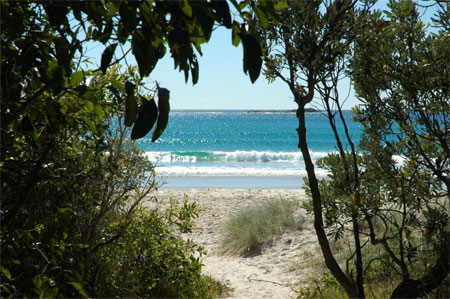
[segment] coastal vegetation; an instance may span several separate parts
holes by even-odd
[[[127,137],[131,130],[124,125],[124,103],[115,100],[116,95],[106,87],[113,80],[120,82],[134,82],[135,86],[142,85],[133,67],[121,74],[119,68],[114,68],[103,77],[91,80],[90,86],[93,91],[88,99],[97,98],[103,100],[94,104],[81,106],[78,98],[66,94],[58,100],[67,112],[54,132],[44,118],[40,109],[27,113],[29,127],[19,126],[9,132],[15,136],[25,135],[20,139],[8,144],[9,139],[2,139],[2,149],[17,157],[14,163],[6,157],[3,167],[2,184],[2,294],[6,296],[53,297],[63,294],[68,297],[88,297],[90,293],[100,297],[148,297],[173,296],[196,297],[210,292],[209,287],[217,288],[211,279],[202,276],[200,257],[203,251],[201,247],[185,242],[175,234],[179,231],[184,232],[191,229],[191,219],[198,216],[196,205],[185,202],[181,208],[173,206],[164,211],[143,209],[141,202],[158,187],[155,178],[154,166],[149,162],[141,149]],[[141,101],[145,101],[152,96],[139,91]],[[37,130],[35,134],[29,134],[27,130]],[[23,197],[22,207],[16,204]]]
[[[2,1],[0,5],[2,34],[1,45],[1,275],[1,296],[8,297],[90,297],[128,296],[147,297],[164,296],[205,297],[209,287],[218,288],[210,280],[201,276],[200,248],[174,237],[174,229],[188,230],[191,217],[196,217],[196,209],[188,204],[174,214],[159,213],[140,209],[143,199],[157,189],[154,168],[129,138],[131,128],[135,131],[134,138],[151,129],[143,126],[155,115],[155,110],[146,108],[156,96],[168,98],[168,92],[162,88],[145,89],[142,80],[151,73],[159,59],[170,51],[176,67],[196,84],[199,71],[196,52],[201,53],[201,44],[208,42],[215,23],[233,30],[233,44],[243,43],[246,71],[255,82],[261,67],[261,57],[249,58],[249,54],[259,49],[255,34],[247,32],[238,21],[232,21],[228,2],[116,1],[48,1],[40,2]],[[91,68],[85,51],[95,44],[103,48],[100,65]],[[121,71],[113,67],[121,63],[129,52],[136,58],[138,68]],[[233,2],[245,21],[248,1]],[[158,115],[168,115],[168,105],[159,105]],[[154,140],[161,134],[166,121],[160,118],[161,131],[158,127]],[[265,12],[273,14],[273,5],[266,6]]]
[[[448,290],[449,257],[450,149],[450,99],[448,62],[449,52],[448,20],[450,12],[448,4],[440,5],[440,10],[433,20],[437,32],[428,32],[426,27],[420,20],[416,5],[410,1],[390,1],[385,20],[380,12],[371,10],[370,3],[359,9],[355,1],[291,2],[288,8],[282,12],[281,22],[261,29],[264,40],[265,75],[269,81],[280,79],[287,84],[298,106],[298,146],[302,153],[308,174],[305,186],[312,199],[305,207],[314,218],[314,225],[326,266],[346,294],[352,298],[363,298],[367,296],[369,278],[374,275],[374,270],[387,265],[390,281],[398,281],[390,296],[397,298],[423,297],[440,287]],[[317,165],[329,171],[328,178],[318,180],[308,147],[305,123],[305,106],[316,97],[320,100],[333,130],[338,151],[320,160]],[[351,77],[357,95],[362,104],[354,108],[355,120],[363,126],[362,140],[358,145],[352,140],[342,113],[343,98],[337,86],[345,75]],[[338,259],[330,243],[349,236],[347,246],[351,249],[344,261]],[[372,246],[383,251],[372,259],[365,249]],[[344,134],[339,134],[336,128],[337,124],[344,126]],[[401,162],[395,160],[401,156]]]
[[[278,236],[287,231],[301,231],[305,218],[297,212],[301,203],[283,199],[267,201],[258,205],[244,208],[227,221],[225,224],[221,247],[224,254],[235,254],[243,256],[249,256],[261,253],[263,247],[269,245]]]
[[[8,297],[211,297],[224,290],[219,283],[201,274],[203,249],[177,236],[192,229],[192,219],[198,216],[198,206],[187,201],[164,210],[142,208],[142,202],[157,189],[154,167],[128,136],[138,139],[151,130],[149,123],[157,123],[154,141],[161,135],[167,123],[169,90],[157,85],[149,89],[143,82],[166,52],[170,52],[176,68],[195,84],[199,77],[198,53],[202,54],[201,45],[208,42],[216,25],[230,29],[232,44],[243,46],[243,69],[255,83],[264,64],[264,74],[269,81],[280,79],[286,83],[298,106],[298,140],[307,170],[306,189],[313,200],[303,205],[312,216],[321,251],[330,274],[319,279],[351,297],[368,298],[373,281],[378,284],[387,279],[395,283],[390,291],[392,297],[448,296],[449,250],[450,163],[449,4],[437,1],[438,13],[433,19],[433,32],[420,20],[416,5],[411,1],[390,1],[385,15],[372,9],[372,0],[359,5],[357,1],[234,1],[93,1],[1,2],[1,226],[1,296]],[[301,228],[301,221],[293,215],[295,203],[280,200],[241,213],[228,224],[230,233],[248,225],[246,243],[234,245],[229,250],[244,255],[256,252],[285,228]],[[318,98],[335,134],[337,152],[319,161],[317,165],[330,171],[328,178],[318,180],[308,147],[305,122],[306,105]],[[347,131],[340,136],[336,129],[337,122],[346,126],[342,111],[343,98],[337,86],[345,75],[349,77],[362,104],[354,109],[354,118],[363,128],[362,142],[356,145]],[[85,53],[86,47],[93,44],[103,47],[100,65],[90,69]],[[117,66],[130,53],[135,56],[138,66],[123,70]],[[331,241],[345,242],[346,256],[338,258]],[[228,2],[233,5],[239,20],[233,20]],[[164,99],[156,106],[155,97]],[[243,241],[232,234],[231,240]]]

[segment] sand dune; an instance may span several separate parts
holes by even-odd
[[[263,189],[259,190],[237,189],[168,189],[157,191],[155,195],[162,203],[167,202],[170,196],[181,201],[186,193],[189,197],[190,201],[195,202],[204,209],[199,218],[194,221],[195,227],[192,233],[186,234],[182,237],[192,240],[207,249],[208,253],[203,259],[204,266],[203,272],[226,284],[233,290],[224,298],[295,298],[300,285],[304,285],[306,278],[312,275],[314,271],[308,268],[298,269],[293,264],[301,262],[305,255],[318,254],[316,240],[311,221],[307,220],[303,230],[295,232],[286,233],[278,238],[270,245],[263,249],[262,254],[251,257],[225,256],[219,254],[220,238],[224,223],[241,208],[259,203],[269,199],[277,199],[281,198],[299,200],[305,200],[306,196],[303,190],[281,189]]]

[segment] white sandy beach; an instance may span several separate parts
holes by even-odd
[[[170,189],[160,190],[154,193],[160,203],[168,202],[170,197],[180,200],[184,200],[184,194],[188,195],[190,201],[195,202],[204,209],[199,218],[194,221],[195,226],[192,233],[183,236],[190,239],[207,249],[208,254],[202,258],[204,265],[203,272],[228,285],[233,290],[224,298],[296,298],[300,286],[304,286],[307,278],[314,274],[314,270],[309,267],[297,266],[307,260],[321,255],[317,250],[317,244],[311,220],[306,221],[303,230],[284,234],[269,246],[264,249],[260,255],[250,257],[224,256],[219,254],[220,239],[223,226],[228,219],[240,209],[270,199],[277,199],[282,198],[302,201],[307,198],[303,190],[285,189],[208,189]]]

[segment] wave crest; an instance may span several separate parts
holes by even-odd
[[[307,174],[305,169],[285,169],[263,168],[235,167],[203,167],[181,166],[172,166],[170,167],[162,166],[160,167],[156,167],[156,171],[159,175],[169,177],[203,177],[236,176],[271,176],[286,177],[290,176],[305,177]],[[327,175],[328,171],[318,168],[315,173],[319,177],[323,177]]]
[[[179,152],[145,152],[150,161],[154,163],[188,163],[211,162],[246,162],[259,163],[282,162],[303,162],[303,157],[301,152],[281,152],[259,151],[236,151],[232,152],[214,151],[190,151],[183,152],[177,151]],[[323,152],[311,152],[311,157],[316,160],[327,155],[329,153]]]

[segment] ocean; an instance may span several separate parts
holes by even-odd
[[[164,133],[155,144],[151,142],[151,133],[137,142],[138,146],[146,151],[146,155],[156,166],[156,171],[163,188],[298,188],[302,186],[306,171],[301,153],[298,148],[297,119],[294,113],[265,112],[254,113],[238,110],[172,110],[170,114],[169,123]],[[323,113],[316,112],[306,114],[307,137],[310,151],[314,161],[336,150],[335,139],[327,118]],[[350,133],[357,144],[361,130],[359,125],[351,121],[351,111],[343,111]],[[327,171],[317,168],[317,176],[325,176]],[[336,123],[340,134],[344,133],[342,123]]]

